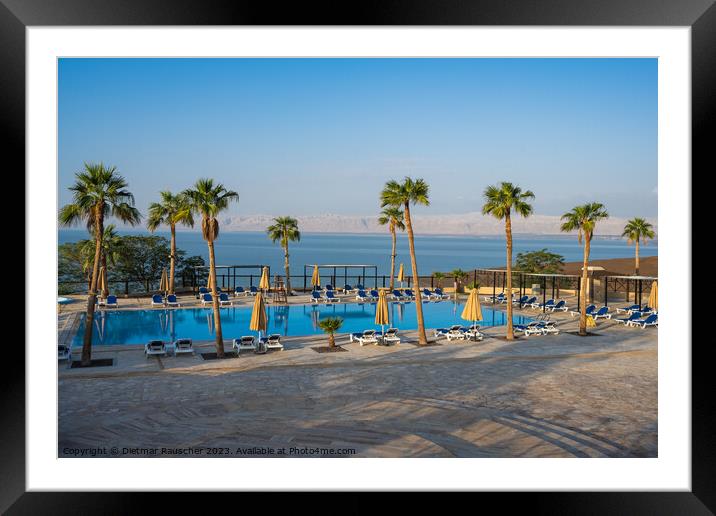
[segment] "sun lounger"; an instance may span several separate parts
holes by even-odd
[[[635,312],[640,314],[641,316],[645,316],[657,313],[650,307],[646,306],[638,310],[634,310],[629,313],[631,313]]]
[[[355,288],[358,290],[366,290],[365,286],[361,284],[356,284]]]
[[[272,334],[267,337],[263,338],[262,340],[265,344],[266,349],[278,349],[282,350],[284,349],[283,345],[280,341],[280,334]]]
[[[311,302],[316,304],[321,302],[324,300],[323,299],[319,291],[314,290],[311,294]]]
[[[546,308],[548,309],[552,312],[559,310],[566,312],[568,311],[568,306],[567,308],[566,303],[564,300],[560,300],[555,304],[551,307]]]
[[[400,338],[398,335],[398,329],[390,327],[386,330],[381,339],[384,345],[400,344]]]
[[[117,297],[113,295],[108,295],[106,299],[105,299],[100,303],[97,305],[106,308],[117,308],[118,306]]]
[[[209,289],[205,287],[199,287],[197,297],[197,299],[202,299],[204,295],[210,293]]]
[[[585,311],[587,316],[593,315],[593,314],[596,309],[596,305],[591,304],[587,306],[586,311]],[[569,312],[572,317],[576,315],[580,315],[580,311],[576,310],[570,310]]]
[[[181,305],[178,301],[176,295],[172,294],[168,294],[166,300],[166,306],[171,307],[180,307]]]
[[[66,360],[70,360],[71,362],[71,347],[66,345],[58,345],[58,361]]]
[[[546,302],[542,303],[538,303],[536,302],[531,304],[531,307],[535,309],[539,309],[544,308],[545,310],[550,309],[555,305],[555,300],[553,299],[548,299]]]
[[[438,328],[434,330],[434,337],[438,338],[441,337],[446,337],[448,332],[453,331],[457,331],[463,329],[462,325],[456,324],[458,325],[452,325],[451,327],[447,328]]]
[[[601,318],[608,319],[612,319],[612,314],[608,313],[608,309],[609,310],[607,306],[603,306],[597,311],[591,314],[591,316],[595,321]]]
[[[521,307],[522,305],[528,301],[529,297],[530,296],[525,295],[516,300],[513,300],[513,305],[517,305]]]
[[[234,297],[238,297],[240,295],[247,296],[248,294],[242,286],[236,286],[234,292]]]
[[[641,319],[641,314],[637,312],[632,312],[625,318],[613,318],[612,320],[619,324],[631,325],[630,323],[634,322],[640,319]]]
[[[524,302],[520,304],[520,308],[525,308],[533,306],[531,305],[537,302],[537,296],[533,296],[529,298]]]
[[[376,290],[374,289],[370,291],[370,296],[371,296],[373,301],[377,301],[379,298],[379,292]]]
[[[161,356],[166,356],[166,347],[164,342],[160,340],[152,340],[145,345],[145,353],[146,357],[154,355]]]
[[[402,294],[399,290],[393,290],[391,295],[391,299],[397,301],[401,302],[406,300],[406,296]]]
[[[523,333],[527,338],[531,335],[544,335],[543,326],[544,321],[533,321],[526,325],[518,324],[513,325],[514,332],[519,333]]]
[[[340,302],[339,298],[335,296],[333,290],[327,290],[325,293],[323,300],[324,299],[326,303],[333,302]]]
[[[254,296],[257,295],[258,291],[258,288],[254,286],[250,286],[252,287],[249,287],[248,295]]]
[[[183,339],[178,339],[173,343],[174,355],[176,356],[182,354],[194,354],[194,351],[192,339],[188,338],[181,338]]]
[[[617,307],[616,309],[616,313],[620,313],[625,312],[629,313],[635,310],[639,310],[640,309],[640,305],[636,304],[634,304],[627,307]]]
[[[255,342],[255,336],[243,336],[239,339],[233,339],[232,347],[239,355],[242,350],[248,350],[255,351],[256,347]]]
[[[152,296],[151,305],[152,307],[157,306],[163,307],[166,305],[162,296],[158,294],[156,294]]]
[[[213,304],[213,300],[212,295],[207,293],[208,294],[203,294],[201,301],[202,306],[210,305]]]
[[[358,289],[354,289],[351,285],[347,284],[346,283],[343,287],[343,292],[346,294],[356,293]]]
[[[356,300],[359,301],[368,301],[372,300],[372,297],[367,294],[364,290],[359,290],[356,295]]]
[[[467,337],[467,332],[462,328],[457,329],[450,329],[445,335],[448,341],[457,340],[465,340]]]
[[[449,295],[445,294],[441,288],[434,288],[433,292],[442,299],[449,299]]]
[[[366,344],[378,344],[378,340],[376,336],[376,330],[366,330],[361,333],[350,333],[350,342],[357,341],[360,343],[361,347]]]
[[[416,298],[416,296],[412,289],[405,289],[404,291],[404,295],[409,299],[415,300]]]
[[[656,314],[652,314],[645,319],[639,319],[627,321],[625,323],[626,326],[629,326],[645,328],[648,326],[658,326],[658,317]]]
[[[439,296],[435,297],[437,296],[427,288],[423,288],[421,292],[421,298],[426,300],[430,300],[439,299]]]
[[[324,292],[333,291],[334,289],[334,288],[331,284],[327,284],[324,288]]]
[[[233,306],[233,303],[229,298],[227,293],[221,293],[219,296],[219,300],[220,306]]]
[[[481,326],[474,324],[468,328],[463,330],[467,338],[471,340],[480,341],[484,340],[484,335],[479,331]]]

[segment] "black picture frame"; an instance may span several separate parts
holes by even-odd
[[[349,5],[292,3],[277,8],[273,3],[196,0],[0,0],[0,98],[3,142],[12,164],[6,170],[25,170],[25,30],[26,26],[151,25],[449,25],[658,26],[687,26],[691,28],[692,56],[692,176],[700,170],[705,174],[716,169],[712,152],[716,101],[716,7],[713,0],[550,0],[536,1],[514,0],[493,1],[475,0],[391,0],[365,1]],[[595,514],[712,514],[716,509],[714,458],[716,454],[713,419],[715,387],[707,346],[692,347],[692,492],[546,493],[508,494],[511,505],[524,502],[532,513]],[[32,514],[127,513],[147,508],[146,496],[122,493],[25,493],[25,370],[21,355],[13,355],[13,364],[5,361],[0,376],[0,511],[9,514]],[[169,512],[173,504],[186,504],[186,497],[164,494],[162,512]],[[683,342],[670,342],[666,345],[690,346],[691,336],[685,335]],[[349,503],[349,510],[354,513],[358,506]]]

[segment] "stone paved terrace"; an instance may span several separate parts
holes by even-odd
[[[438,340],[439,346],[416,347],[416,332],[406,332],[400,346],[360,346],[341,335],[337,340],[348,352],[318,354],[310,347],[325,344],[325,337],[284,337],[285,350],[262,355],[244,354],[235,359],[205,361],[199,356],[146,358],[139,346],[113,346],[94,351],[93,358],[114,357],[115,366],[74,370],[59,365],[59,456],[70,456],[73,448],[106,447],[133,448],[219,448],[236,457],[238,449],[320,448],[319,456],[329,454],[325,450],[354,450],[356,457],[657,457],[657,330],[628,328],[609,321],[600,322],[595,335],[584,338],[568,333],[577,330],[577,319],[565,314],[554,314],[563,332],[556,336],[534,336],[510,342],[503,339],[504,328],[486,328],[483,343]],[[59,325],[71,324],[73,309],[62,312]],[[213,351],[213,342],[195,343],[198,351]]]

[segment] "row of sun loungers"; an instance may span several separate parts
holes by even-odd
[[[448,328],[438,328],[434,330],[434,338],[445,338],[449,341],[456,340],[470,340],[483,341],[484,335],[479,331],[480,327],[479,325],[473,325],[469,327],[465,327],[460,325],[454,325]]]
[[[194,354],[194,349],[192,339],[178,339],[169,345],[163,341],[159,340],[153,340],[147,343],[144,351],[146,356],[166,356],[170,348],[175,356],[183,354]],[[233,339],[232,345],[232,349],[239,353],[243,350],[249,350],[256,351],[258,342],[262,343],[265,349],[284,349],[279,334],[271,334],[257,342],[255,336],[243,336],[237,339]]]
[[[350,342],[358,341],[361,347],[367,344],[377,345],[382,341],[383,345],[400,344],[400,338],[398,335],[398,329],[390,327],[383,333],[380,334],[371,329],[349,334]]]

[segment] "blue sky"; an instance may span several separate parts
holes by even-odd
[[[163,188],[179,192],[200,177],[212,177],[240,193],[240,203],[232,207],[230,214],[374,214],[378,209],[378,193],[386,180],[409,175],[426,179],[431,187],[431,206],[418,212],[441,214],[479,211],[483,187],[506,179],[535,191],[535,213],[558,216],[577,204],[594,200],[604,202],[614,217],[657,216],[657,59],[59,59],[59,203],[71,200],[67,188],[84,161],[115,165],[128,181],[142,212]]]

